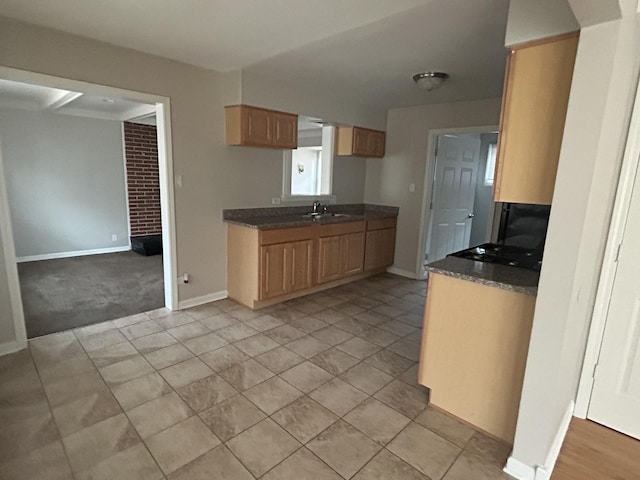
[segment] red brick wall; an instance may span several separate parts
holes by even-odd
[[[124,122],[124,137],[127,175],[129,209],[131,228],[131,236],[149,235],[161,233],[161,217],[160,200],[157,135],[155,126]]]

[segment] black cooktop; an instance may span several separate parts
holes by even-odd
[[[540,272],[542,261],[542,249],[532,249],[521,247],[488,243],[450,254],[451,256],[489,263],[511,266]]]

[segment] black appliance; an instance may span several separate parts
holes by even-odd
[[[498,244],[487,243],[451,254],[450,256],[458,257],[483,262],[505,265],[537,271],[540,271],[550,212],[550,206],[529,204],[503,203],[498,234]]]
[[[518,246],[531,249],[543,249],[546,237],[551,206],[547,205],[524,204],[512,203],[503,203],[498,234],[498,243],[506,245]]]
[[[511,266],[540,272],[542,261],[542,249],[532,249],[524,247],[496,244],[487,243],[478,246],[450,254],[451,256],[473,260],[488,263],[492,263]]]

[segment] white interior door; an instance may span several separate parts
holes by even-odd
[[[622,243],[619,252],[617,269],[614,281],[600,353],[588,413],[588,418],[631,436],[640,439],[640,257],[637,253],[637,247],[640,243],[640,179],[636,173],[636,177]]]
[[[476,187],[478,164],[481,141],[479,134],[462,134],[458,135],[440,135],[438,139],[431,211],[429,250],[426,261],[431,262],[444,258],[447,254],[464,249],[469,247]]]

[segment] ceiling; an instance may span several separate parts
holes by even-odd
[[[413,10],[390,17],[383,21],[370,24],[268,59],[248,67],[246,71],[277,78],[285,71],[288,77],[304,83],[310,88],[322,91],[348,92],[348,97],[357,103],[387,108],[501,97],[506,57],[504,38],[509,0],[434,0]],[[413,74],[426,71],[444,71],[451,76],[438,90],[427,92],[417,87],[412,79]]]
[[[0,12],[6,16],[145,52],[220,71],[239,69],[256,74],[303,84],[320,91],[338,92],[355,103],[385,108],[496,97],[501,95],[505,58],[504,37],[509,0],[324,0],[320,1],[278,0],[263,1],[249,0],[117,0],[102,2],[95,0],[0,0]],[[446,71],[452,76],[440,89],[430,93],[420,90],[411,79],[412,74],[430,70]]]
[[[36,85],[0,79],[0,108],[11,108],[86,117],[121,121],[147,117],[155,115],[155,106],[134,102],[129,100],[103,97]]]

